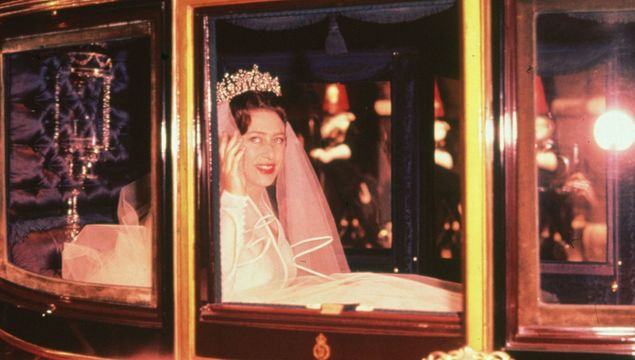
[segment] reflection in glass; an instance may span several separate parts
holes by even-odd
[[[538,170],[538,183],[540,254],[542,261],[566,261],[570,262],[607,261],[606,252],[606,237],[605,198],[604,193],[605,179],[604,168],[596,165],[598,160],[603,162],[603,153],[595,143],[586,141],[592,138],[592,128],[595,115],[587,112],[586,101],[580,101],[574,105],[569,104],[577,99],[576,94],[589,98],[602,96],[604,93],[592,93],[593,89],[586,88],[580,89],[578,81],[571,81],[574,75],[550,77],[554,88],[552,103],[555,107],[553,112],[549,110],[547,102],[542,78],[536,76],[536,91],[537,101],[535,125],[536,147],[536,162]],[[592,72],[583,72],[576,75],[586,84],[593,84],[589,78]],[[569,107],[563,109],[561,103]]]
[[[435,241],[435,256],[446,260],[459,259],[461,254],[460,178],[457,153],[457,128],[458,123],[455,118],[446,113],[446,109],[439,85],[439,81],[435,81],[434,96],[434,155],[434,215],[435,219],[433,232]],[[447,85],[450,81],[446,79],[442,82]]]
[[[542,300],[551,303],[631,304],[635,298],[635,289],[630,285],[635,277],[635,253],[632,244],[633,165],[632,160],[632,115],[635,111],[632,95],[635,85],[635,69],[633,40],[635,32],[632,13],[600,12],[596,13],[542,14],[537,18],[537,59],[534,90],[535,160],[537,171],[538,228],[541,271]]]
[[[308,104],[290,119],[300,131],[300,137],[311,160],[334,217],[339,235],[345,248],[392,248],[390,139],[390,82],[358,82],[353,83],[303,84],[298,89],[303,102]]]
[[[110,118],[110,104],[112,73],[112,59],[107,55],[96,52],[67,52],[65,64],[58,71],[55,81],[55,95],[54,128],[53,139],[63,155],[71,184],[70,195],[67,201],[68,205],[67,228],[68,241],[72,242],[76,241],[81,228],[79,215],[77,207],[79,197],[86,179],[95,179],[96,175],[92,171],[95,165],[100,159],[100,152],[109,150]],[[77,111],[71,111],[72,116],[61,117],[61,96],[79,99],[79,106]],[[97,98],[97,104],[94,108],[86,105],[90,98]],[[71,122],[63,125],[63,120]],[[66,93],[62,94],[63,89]]]
[[[143,38],[47,49],[47,48],[4,54],[6,101],[5,120],[9,153],[6,170],[8,199],[6,205],[8,259],[11,263],[31,273],[80,282],[95,284],[133,286],[147,288],[152,287],[152,211],[150,191],[150,90],[147,39]]]

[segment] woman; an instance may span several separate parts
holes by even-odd
[[[460,288],[438,280],[416,275],[396,275],[365,273],[350,273],[331,213],[306,154],[287,121],[285,112],[278,103],[280,94],[278,81],[266,73],[260,73],[255,65],[252,71],[242,70],[231,76],[227,75],[218,86],[218,113],[220,140],[221,230],[220,258],[221,264],[221,293],[223,301],[311,306],[332,303],[361,305],[363,309],[375,308],[428,311],[462,311],[462,297]],[[275,185],[277,207],[275,211],[267,189]]]

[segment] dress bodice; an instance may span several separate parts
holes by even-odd
[[[282,227],[279,221],[271,209],[266,198],[261,198],[258,205],[247,196],[238,196],[225,192],[221,195],[221,254],[223,293],[223,300],[228,301],[234,300],[236,294],[241,293],[247,290],[265,287],[269,289],[283,287],[295,278],[297,271],[294,265],[293,254]]]

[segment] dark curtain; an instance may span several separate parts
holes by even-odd
[[[382,24],[399,23],[414,21],[427,16],[435,14],[448,9],[454,5],[454,0],[427,0],[414,3],[403,3],[350,7],[342,6],[330,8],[311,10],[276,12],[253,14],[248,13],[224,16],[218,18],[229,22],[235,25],[255,30],[274,31],[294,29],[314,24],[327,18],[340,16],[367,22]]]

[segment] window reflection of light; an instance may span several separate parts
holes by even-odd
[[[614,110],[603,113],[598,118],[595,123],[593,131],[596,142],[603,150],[622,151],[630,147],[635,139],[635,125],[631,117],[622,111]]]
[[[160,140],[161,158],[164,159],[166,154],[167,148],[167,127],[165,122],[163,121],[161,124],[160,129],[161,133]]]
[[[619,336],[626,339],[631,340],[634,338],[635,334],[632,328],[626,327],[592,327],[592,332],[598,335],[603,336]]]

